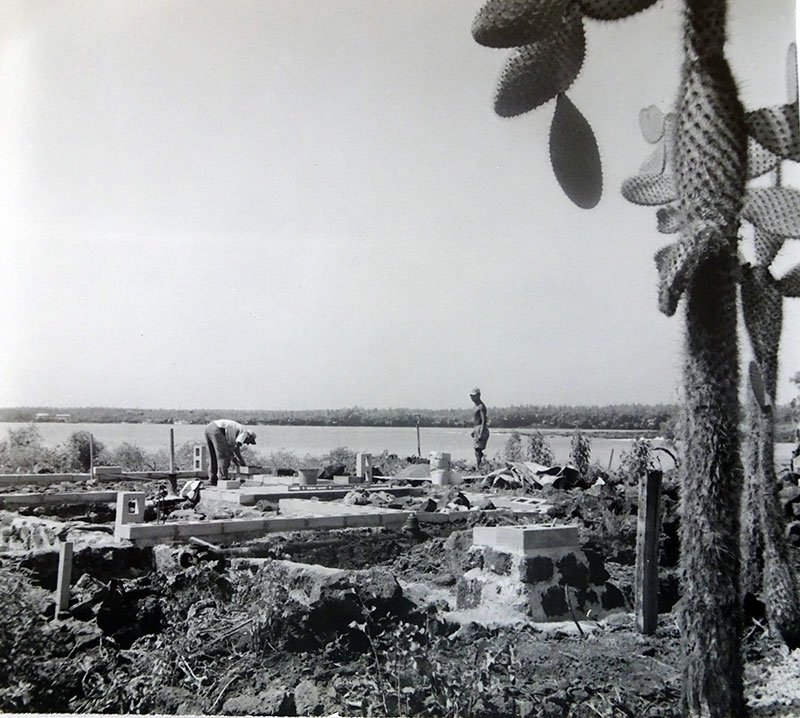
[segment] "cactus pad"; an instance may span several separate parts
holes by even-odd
[[[719,233],[701,225],[694,230],[687,231],[684,238],[663,248],[656,253],[655,260],[659,276],[659,295],[658,300],[659,310],[669,317],[675,313],[679,299],[699,266],[714,255],[729,248],[727,240]]]
[[[657,221],[657,228],[660,233],[671,234],[680,231],[683,225],[683,220],[679,208],[674,203],[660,208],[656,211]]]
[[[774,371],[769,371],[770,367],[774,366],[780,341],[782,318],[782,297],[778,287],[767,268],[743,266],[741,277],[741,292],[743,316],[755,357],[761,367],[771,375],[762,377],[767,384],[767,394],[771,395],[774,390]],[[764,401],[758,403],[763,407]]]
[[[617,20],[637,13],[655,4],[656,0],[578,0],[582,11],[588,17],[600,20]]]
[[[641,166],[639,170],[639,175],[659,175],[663,173],[666,167],[666,151],[664,143],[659,143],[650,156]]]
[[[488,47],[503,48],[523,46],[544,39],[558,29],[561,18],[568,4],[567,0],[488,0],[479,11],[475,18],[472,28],[473,38],[480,44]]]
[[[793,41],[789,46],[787,54],[787,70],[786,74],[787,86],[787,97],[790,104],[798,102],[798,81],[797,50],[796,45]]]
[[[582,208],[589,209],[597,205],[602,193],[602,173],[600,156],[594,134],[588,122],[566,95],[559,94],[551,127],[549,144],[551,164],[561,188],[573,203]]]
[[[665,124],[665,116],[657,106],[652,105],[639,111],[639,124],[643,136],[648,143],[654,144],[661,140],[664,134]]]
[[[798,119],[798,105],[794,103],[778,107],[762,108],[745,114],[749,134],[763,146],[779,157],[795,161],[800,161],[800,123]]]
[[[754,235],[755,263],[758,266],[767,267],[771,264],[784,242],[785,238],[761,229],[756,228]]]
[[[532,110],[563,92],[571,85],[581,68],[585,54],[585,36],[581,17],[577,10],[570,8],[560,20],[559,29],[543,40],[523,47],[513,53],[503,69],[495,96],[494,106],[497,114],[504,117],[516,116]]]
[[[759,229],[776,234],[783,237],[800,237],[800,191],[787,187],[762,188],[748,189],[745,196],[745,201],[741,216]]]
[[[746,177],[747,130],[743,121],[744,112],[738,97],[736,84],[723,57],[713,54],[687,66],[678,117],[676,160],[676,170],[681,189],[681,208],[688,222],[702,222],[714,227],[721,233],[729,234],[738,223]],[[702,37],[697,38],[697,42],[712,43],[720,29],[703,25]]]
[[[800,297],[800,265],[797,265],[779,280],[778,281],[778,289],[784,297],[792,298],[796,298]]]
[[[780,160],[777,156],[764,147],[754,139],[748,136],[748,179],[757,178],[776,168]]]
[[[622,184],[621,192],[626,199],[634,204],[646,206],[657,206],[667,204],[676,200],[678,196],[674,178],[670,173],[650,176],[641,175],[628,178]]]

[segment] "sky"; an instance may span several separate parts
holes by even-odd
[[[113,406],[163,408],[307,409],[356,406],[437,408],[469,406],[468,390],[478,384],[488,405],[676,402],[679,396],[683,320],[657,312],[654,253],[671,239],[656,232],[654,210],[628,204],[618,189],[650,154],[638,126],[638,111],[651,104],[668,111],[675,98],[679,72],[680,2],[666,0],[622,23],[587,22],[587,61],[568,94],[595,130],[603,160],[604,194],[595,210],[579,210],[562,194],[549,166],[547,139],[554,101],[518,118],[500,119],[492,110],[493,89],[508,52],[478,46],[469,32],[479,1],[464,0],[0,0],[0,302],[0,406]],[[747,108],[786,102],[786,48],[795,36],[794,0],[731,0],[728,51]],[[800,371],[800,300],[785,312],[778,401],[795,396],[789,377]],[[799,241],[777,259],[778,275],[800,260]],[[787,182],[800,188],[800,174],[791,169]]]

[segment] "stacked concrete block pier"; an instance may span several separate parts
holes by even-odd
[[[473,566],[460,580],[457,587],[457,608],[468,609],[480,607],[521,613],[536,621],[553,621],[593,619],[623,608],[625,603],[621,590],[607,581],[609,577],[600,554],[580,549],[577,526],[556,526],[524,525],[518,526],[479,527],[473,529],[473,546],[470,550],[470,561]]]

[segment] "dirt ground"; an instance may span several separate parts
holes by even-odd
[[[422,525],[421,533],[383,529],[353,529],[276,535],[248,544],[252,556],[220,558],[188,547],[131,550],[125,555],[101,547],[76,556],[71,615],[52,619],[52,556],[0,557],[0,590],[15,597],[16,610],[0,621],[0,667],[9,677],[0,683],[0,708],[7,711],[79,712],[218,713],[249,715],[430,715],[665,718],[679,715],[680,653],[674,607],[677,592],[674,506],[667,499],[661,557],[662,611],[656,636],[644,637],[633,626],[632,604],[635,510],[629,491],[597,498],[579,490],[548,492],[553,509],[536,521],[580,524],[582,543],[601,550],[609,574],[629,602],[625,609],[599,621],[534,624],[520,616],[458,611],[455,605],[455,586],[466,565],[472,525],[516,519],[478,514],[470,520],[444,526]],[[752,716],[800,716],[800,658],[771,637],[763,621],[748,624],[745,642],[747,694]]]

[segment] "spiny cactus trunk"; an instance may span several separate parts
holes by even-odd
[[[743,598],[749,594],[758,599],[762,590],[764,562],[764,536],[761,528],[760,507],[763,502],[763,479],[761,472],[760,448],[762,444],[763,420],[760,406],[749,391],[747,411],[746,438],[743,455],[744,471],[744,491],[742,501],[740,550],[741,564],[740,588]]]
[[[738,453],[737,351],[735,341],[736,313],[734,276],[735,259],[721,256],[707,262],[697,273],[687,298],[687,355],[685,367],[685,387],[688,413],[686,431],[687,452],[682,490],[682,545],[681,560],[683,595],[681,622],[684,656],[683,705],[686,715],[730,718],[745,715],[740,645],[741,623],[739,599],[738,516],[741,475]]]
[[[763,598],[771,624],[791,649],[800,646],[800,601],[784,535],[785,528],[774,461],[774,415],[777,381],[778,357],[783,314],[782,308],[783,298],[767,267],[747,267],[742,273],[742,304],[745,321],[763,384],[766,401],[763,407],[757,400],[755,392],[748,392],[748,439],[746,443],[746,487],[742,513],[742,590],[758,595],[763,586]]]
[[[681,620],[684,660],[682,708],[686,715],[731,718],[746,715],[741,650],[741,613],[739,597],[739,507],[742,480],[738,431],[738,355],[736,325],[737,228],[744,193],[747,139],[743,109],[724,53],[726,0],[685,0],[684,61],[678,108],[677,151],[677,179],[680,207],[686,220],[683,240],[700,254],[699,264],[686,289],[686,354],[684,370],[686,409],[686,457],[682,491],[681,563],[683,594]]]
[[[788,553],[784,533],[784,523],[774,466],[774,417],[771,410],[764,413],[760,458],[760,475],[762,498],[759,506],[764,542],[764,567],[763,590],[769,621],[791,650],[800,646],[800,607],[795,579]]]

